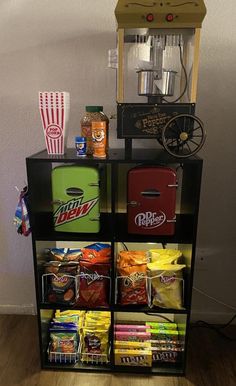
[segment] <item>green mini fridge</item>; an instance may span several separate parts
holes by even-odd
[[[64,165],[56,167],[52,170],[52,187],[53,209],[53,215],[54,227],[56,231],[64,232],[95,233],[99,232],[100,228],[99,192],[99,171],[97,168],[86,166]]]

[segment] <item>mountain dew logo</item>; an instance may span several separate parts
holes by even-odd
[[[83,201],[83,197],[78,198],[70,200],[65,204],[60,205],[54,213],[53,215],[54,217],[54,225],[57,226],[70,222],[83,217],[87,216],[91,210],[95,205],[98,201],[98,197],[88,201],[84,202],[81,201]]]

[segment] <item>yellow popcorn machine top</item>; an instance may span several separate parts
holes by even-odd
[[[118,27],[117,32],[117,48],[109,57],[116,55],[116,64],[112,66],[117,68],[117,116],[118,138],[124,138],[127,153],[132,150],[132,139],[139,138],[156,138],[161,145],[172,155],[176,157],[188,157],[198,152],[204,144],[205,138],[205,132],[201,120],[195,116],[199,62],[200,34],[202,23],[206,13],[206,9],[203,0],[190,1],[180,0],[159,1],[145,0],[132,1],[128,0],[119,0],[115,10]]]

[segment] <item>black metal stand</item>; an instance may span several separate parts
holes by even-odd
[[[131,157],[132,153],[132,138],[126,138],[125,141],[125,157],[127,158]]]

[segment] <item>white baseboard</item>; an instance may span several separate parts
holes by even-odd
[[[200,312],[196,310],[192,310],[191,315],[191,322],[195,322],[199,320],[202,320],[209,323],[214,324],[224,324],[228,322],[233,316],[236,313],[232,310],[231,312],[204,312],[200,311]],[[236,324],[236,319],[235,319],[232,324]]]
[[[32,304],[23,304],[21,305],[0,305],[0,314],[6,314],[4,315],[13,314],[32,315],[36,315],[36,309],[34,305]]]

